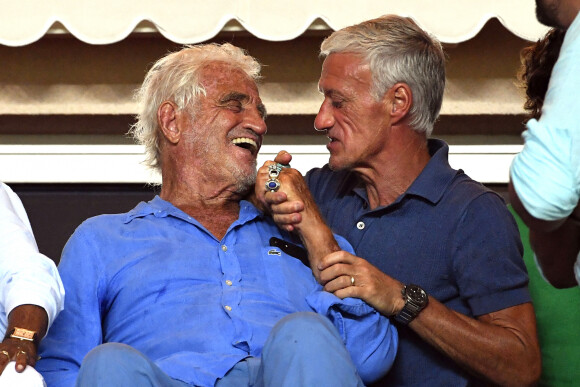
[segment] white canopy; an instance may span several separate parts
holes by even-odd
[[[535,40],[547,30],[536,21],[534,12],[535,6],[533,0],[407,0],[403,1],[387,0],[360,0],[356,1],[324,0],[290,0],[286,1],[264,0],[166,0],[162,1],[156,0],[30,0],[8,1],[4,0],[0,17],[0,44],[11,46],[27,45],[38,40],[48,33],[69,32],[82,41],[91,44],[109,44],[120,41],[135,31],[146,31],[154,29],[170,40],[179,43],[197,43],[211,38],[225,28],[242,28],[261,39],[274,41],[291,40],[310,28],[336,29],[388,13],[394,13],[412,17],[424,28],[446,43],[456,43],[465,41],[475,36],[489,19],[496,18],[512,33],[524,39]]]

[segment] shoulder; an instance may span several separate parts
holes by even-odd
[[[510,234],[517,233],[517,226],[515,220],[511,214],[503,197],[496,192],[480,183],[473,180],[463,173],[459,173],[453,180],[438,205],[448,220],[455,219],[455,225],[459,234],[463,234],[461,230],[465,231],[470,223],[480,234],[510,230]]]
[[[106,214],[88,218],[79,225],[68,240],[63,251],[63,258],[70,253],[77,255],[82,251],[83,255],[88,254],[94,255],[101,251],[105,251],[118,242],[127,223],[128,214]]]
[[[461,203],[465,206],[473,205],[475,203],[483,201],[497,206],[506,207],[506,204],[504,200],[499,194],[481,183],[474,180],[464,173],[462,172],[456,175],[449,186],[445,195],[446,199],[449,200],[456,205]]]

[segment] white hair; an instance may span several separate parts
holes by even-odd
[[[179,51],[171,53],[158,60],[148,72],[141,87],[136,91],[135,98],[138,104],[137,122],[131,127],[129,132],[136,140],[140,144],[145,146],[146,159],[144,163],[155,170],[161,170],[161,163],[159,143],[159,131],[157,119],[157,112],[160,105],[165,101],[169,100],[175,103],[180,110],[195,104],[200,94],[205,95],[206,91],[199,81],[200,70],[207,64],[211,62],[223,62],[239,68],[255,81],[259,80],[261,67],[258,61],[249,55],[242,49],[226,43],[221,45],[217,44],[210,44],[187,46]]]

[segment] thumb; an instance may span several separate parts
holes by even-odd
[[[286,151],[284,150],[283,150],[279,152],[274,160],[276,163],[285,164],[290,164],[290,162],[292,159],[292,155]]]

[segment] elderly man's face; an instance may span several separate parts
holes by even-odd
[[[330,141],[327,145],[330,155],[329,165],[333,170],[352,168],[368,163],[379,152],[384,149],[388,136],[385,129],[389,127],[389,118],[385,101],[376,101],[371,94],[371,72],[369,67],[359,56],[348,53],[334,53],[325,58],[319,83],[319,89],[325,96],[315,121],[315,129],[320,130],[326,130]]]
[[[183,133],[190,154],[195,160],[195,168],[201,168],[210,182],[221,180],[231,181],[237,192],[242,192],[254,186],[256,174],[256,158],[262,143],[263,136],[266,132],[265,109],[259,96],[255,82],[240,69],[222,62],[213,62],[201,70],[200,81],[206,91],[206,96],[202,95],[193,108],[188,130]]]

